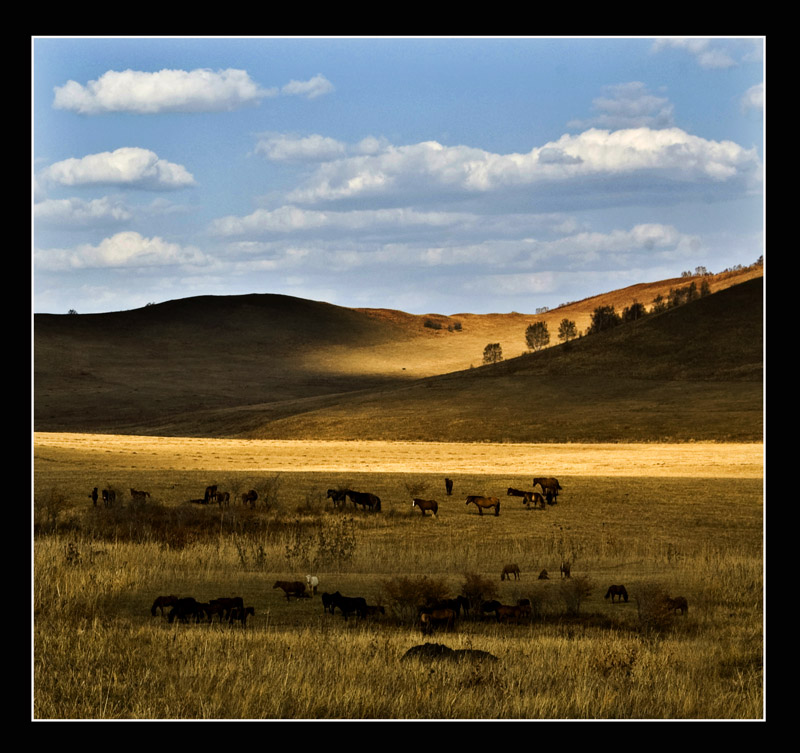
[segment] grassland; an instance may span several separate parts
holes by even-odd
[[[34,440],[34,718],[45,719],[763,719],[763,448],[761,444],[573,445],[275,442],[36,434]],[[507,604],[525,596],[534,604],[533,618],[521,624],[501,624],[474,616],[460,620],[455,631],[424,638],[396,587],[430,587],[458,594],[470,576]],[[171,624],[149,612],[154,597],[169,592],[205,600],[238,593],[257,610],[245,629],[215,624]],[[319,597],[289,602],[271,586],[277,578],[300,579],[311,571],[320,577],[320,590],[363,596],[386,607],[387,614],[367,621],[324,614]],[[463,664],[401,660],[408,648],[428,640],[492,652],[498,662]],[[530,488],[533,475],[558,475],[564,489],[557,505],[533,512],[505,493],[506,487]],[[373,491],[384,500],[381,514],[333,510],[325,491],[338,485]],[[231,491],[259,489],[258,508],[189,505],[211,482]],[[501,497],[501,516],[479,516],[463,503],[468,492]],[[662,614],[651,607],[663,593],[686,596],[690,606],[687,616]],[[94,508],[88,496],[93,486],[116,489],[124,507]],[[423,518],[410,507],[410,492],[440,500],[439,518]],[[629,603],[611,604],[602,597],[611,583],[625,583],[632,597]],[[523,572],[520,581],[499,581],[505,563],[516,562]],[[143,506],[131,506],[128,488],[147,489],[153,497]],[[562,559],[573,562],[570,582],[557,577]],[[454,497],[444,496],[443,476],[455,479]],[[551,572],[549,581],[536,580],[542,568]]]

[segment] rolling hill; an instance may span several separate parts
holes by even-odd
[[[34,315],[34,426],[35,430],[265,438],[410,439],[460,441],[555,441],[760,440],[762,432],[762,358],[763,280],[760,269],[710,278],[715,294],[619,328],[525,355],[524,330],[531,321],[546,320],[554,342],[559,320],[570,317],[582,331],[598,305],[615,305],[618,310],[636,300],[646,303],[688,280],[669,280],[622,289],[540,314],[436,315],[417,316],[395,311],[351,309],[284,296],[264,295],[190,298],[125,312],[91,315]],[[507,359],[498,364],[476,368],[487,342],[501,342]]]

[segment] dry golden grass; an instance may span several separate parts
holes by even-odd
[[[762,445],[596,446],[260,442],[37,434],[34,439],[34,717],[40,719],[753,719],[763,718],[763,572]],[[531,597],[536,609],[533,621],[515,626],[477,619],[461,621],[456,632],[425,637],[390,609],[386,583],[400,576],[439,581],[455,596],[469,571],[494,582],[503,603]],[[246,630],[225,625],[172,624],[149,613],[154,596],[172,592],[204,600],[237,593],[257,609]],[[365,621],[323,614],[319,598],[289,602],[271,586],[277,578],[301,579],[312,570],[320,577],[322,591],[337,591],[387,605],[387,616]],[[464,665],[401,661],[407,648],[427,640],[492,652],[499,662]],[[269,509],[199,507],[185,502],[201,495],[207,484],[274,492]],[[565,489],[557,506],[528,512],[505,487],[529,488],[532,475],[557,475]],[[324,497],[328,488],[346,485],[376,493],[384,500],[381,515],[333,510]],[[647,620],[641,611],[648,595],[662,591],[689,599],[689,615]],[[571,615],[558,570],[562,557],[572,560],[573,580],[592,586],[577,615]],[[501,517],[479,516],[464,504],[465,494],[487,492],[502,498]],[[407,497],[412,486],[441,502],[439,518],[422,519]],[[93,486],[116,488],[125,507],[94,509],[87,495]],[[602,597],[609,583],[626,583],[632,601],[613,605]],[[144,507],[130,507],[128,488],[147,489],[154,496]],[[500,582],[500,570],[508,561],[520,564],[522,579]],[[453,498],[444,496],[443,475],[456,480]],[[542,567],[551,571],[551,581],[535,579]]]

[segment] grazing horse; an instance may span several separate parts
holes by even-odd
[[[149,492],[145,491],[137,490],[130,487],[130,493],[133,501],[138,502],[144,503],[147,498],[151,496]]]
[[[346,597],[342,595],[337,591],[332,598],[332,613],[335,613],[335,609],[339,608],[346,622],[349,614],[356,613],[359,617],[364,618],[367,612],[367,605],[366,600],[362,597]]]
[[[217,501],[217,484],[213,485],[210,485],[206,487],[204,495],[204,499],[206,504]]]
[[[255,507],[255,504],[258,498],[258,494],[255,490],[251,490],[247,492],[242,494],[241,498],[243,505],[248,505],[251,507]]]
[[[236,607],[232,609],[229,618],[229,624],[232,625],[236,621],[241,623],[242,628],[246,628],[246,623],[248,615],[254,615],[255,611],[253,606],[248,606],[246,607]]]
[[[499,517],[500,511],[500,503],[497,497],[487,497],[475,495],[471,495],[466,497],[466,505],[473,504],[477,506],[480,515],[483,515],[483,509],[495,509],[494,515]]]
[[[539,581],[540,580],[550,579],[548,573],[546,569],[543,569],[540,573],[538,577]]]
[[[243,597],[224,597],[212,600],[209,605],[214,614],[219,614],[220,620],[229,618],[233,610],[239,608],[243,608],[244,606]]]
[[[488,600],[490,601],[485,601],[481,604],[480,609],[481,613],[485,615],[496,611],[498,607],[502,606],[500,602],[496,600]]]
[[[157,609],[160,609],[162,618],[166,607],[174,607],[178,601],[178,597],[175,595],[168,595],[166,596],[160,596],[155,599],[151,608],[151,615],[155,617]]]
[[[343,506],[346,504],[346,490],[328,489],[326,499],[332,499],[334,509],[338,508],[340,505]]]
[[[560,569],[561,577],[564,578],[571,578],[571,565],[569,561],[565,561],[561,563]]]
[[[680,611],[682,615],[686,615],[688,611],[688,603],[686,598],[682,596],[671,598],[667,596],[665,600],[668,611]]]
[[[344,493],[352,500],[355,509],[356,505],[361,505],[363,509],[369,508],[370,511],[381,512],[381,502],[380,498],[373,494],[366,492],[359,492],[348,489]]]
[[[445,599],[437,602],[430,608],[434,610],[443,609],[452,609],[455,613],[456,617],[459,617],[462,610],[463,610],[465,616],[468,615],[470,605],[469,600],[465,595],[460,595],[452,599]],[[424,608],[420,611],[427,611],[427,608]]]
[[[604,597],[605,599],[611,598],[611,602],[614,603],[616,597],[618,601],[624,600],[627,603],[629,599],[628,593],[624,585],[611,585],[608,589]]]
[[[322,593],[321,597],[322,599],[323,607],[325,612],[330,612],[330,614],[334,614],[336,596],[337,597],[342,595],[338,591],[333,594],[327,593]]]
[[[93,506],[97,507],[98,499],[98,488],[94,487],[91,494],[87,496],[92,499],[93,503]]]
[[[420,614],[420,627],[423,634],[429,634],[440,628],[446,631],[453,631],[456,615],[455,611],[451,609],[434,609],[425,611]]]
[[[230,492],[224,491],[226,492],[216,492],[216,500],[219,505],[223,505],[228,506],[230,505]]]
[[[306,591],[306,583],[299,581],[281,581],[279,580],[273,585],[273,589],[279,588],[283,590],[288,601],[290,601],[290,596],[293,596],[298,599],[301,598],[309,598],[310,596]]]
[[[501,575],[501,580],[511,579],[511,575],[514,575],[516,581],[520,578],[520,570],[518,565],[514,563],[510,564],[506,564],[503,569]]]
[[[445,487],[447,496],[451,496],[452,495],[453,487],[453,480],[449,478],[445,478]]]
[[[534,491],[526,491],[513,488],[508,488],[507,492],[507,496],[523,497],[523,502],[529,510],[533,505],[534,509],[538,505],[540,509],[545,509],[545,501],[541,494]]]
[[[556,478],[552,477],[540,477],[533,479],[533,486],[539,485],[546,496],[549,492],[553,497],[557,497],[559,492],[562,488]]]
[[[186,623],[190,616],[194,616],[196,624],[200,622],[203,612],[201,605],[192,597],[185,597],[178,600],[168,615],[168,623],[174,622],[176,618],[181,622]]]
[[[116,499],[116,492],[112,489],[104,489],[101,494],[103,501],[105,507],[113,507]]]
[[[531,609],[530,604],[526,605],[509,605],[497,604],[495,610],[498,622],[507,622],[512,620],[517,622],[524,617],[530,617]]]
[[[412,500],[412,509],[417,506],[420,510],[423,517],[425,516],[426,511],[431,511],[432,516],[436,517],[438,512],[438,503],[434,500],[427,500],[416,498]]]

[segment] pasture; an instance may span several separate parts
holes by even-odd
[[[40,719],[763,719],[763,447],[759,445],[545,445],[360,442],[274,442],[40,434],[34,436],[33,717]],[[529,599],[531,615],[507,622],[472,611],[448,629],[422,635],[414,601],[422,592],[454,597],[475,586],[505,605]],[[174,622],[150,611],[155,598],[169,593],[202,601],[239,595],[254,611],[245,624]],[[497,661],[402,660],[407,649],[428,642],[489,652]],[[506,489],[531,490],[533,477],[556,476],[562,488],[556,504],[532,510]],[[385,608],[364,618],[324,612],[321,594],[338,592]],[[355,489],[381,498],[380,513],[348,503],[336,509],[326,495],[329,489]],[[307,573],[319,577],[319,594],[289,600],[276,581],[304,581]],[[211,483],[232,494],[230,506],[193,504]],[[479,515],[468,494],[498,497],[501,515]],[[666,613],[654,606],[665,596],[687,598],[688,613]],[[116,506],[93,505],[92,488],[116,490]],[[438,515],[420,515],[414,497],[438,501]],[[629,602],[603,598],[611,584],[625,584]],[[255,507],[234,502],[251,488],[259,492]],[[500,579],[508,563],[519,565],[520,578]],[[571,562],[571,579],[559,577],[564,561]],[[445,475],[455,482],[452,496],[445,495]],[[130,489],[149,491],[149,498],[131,497]]]

